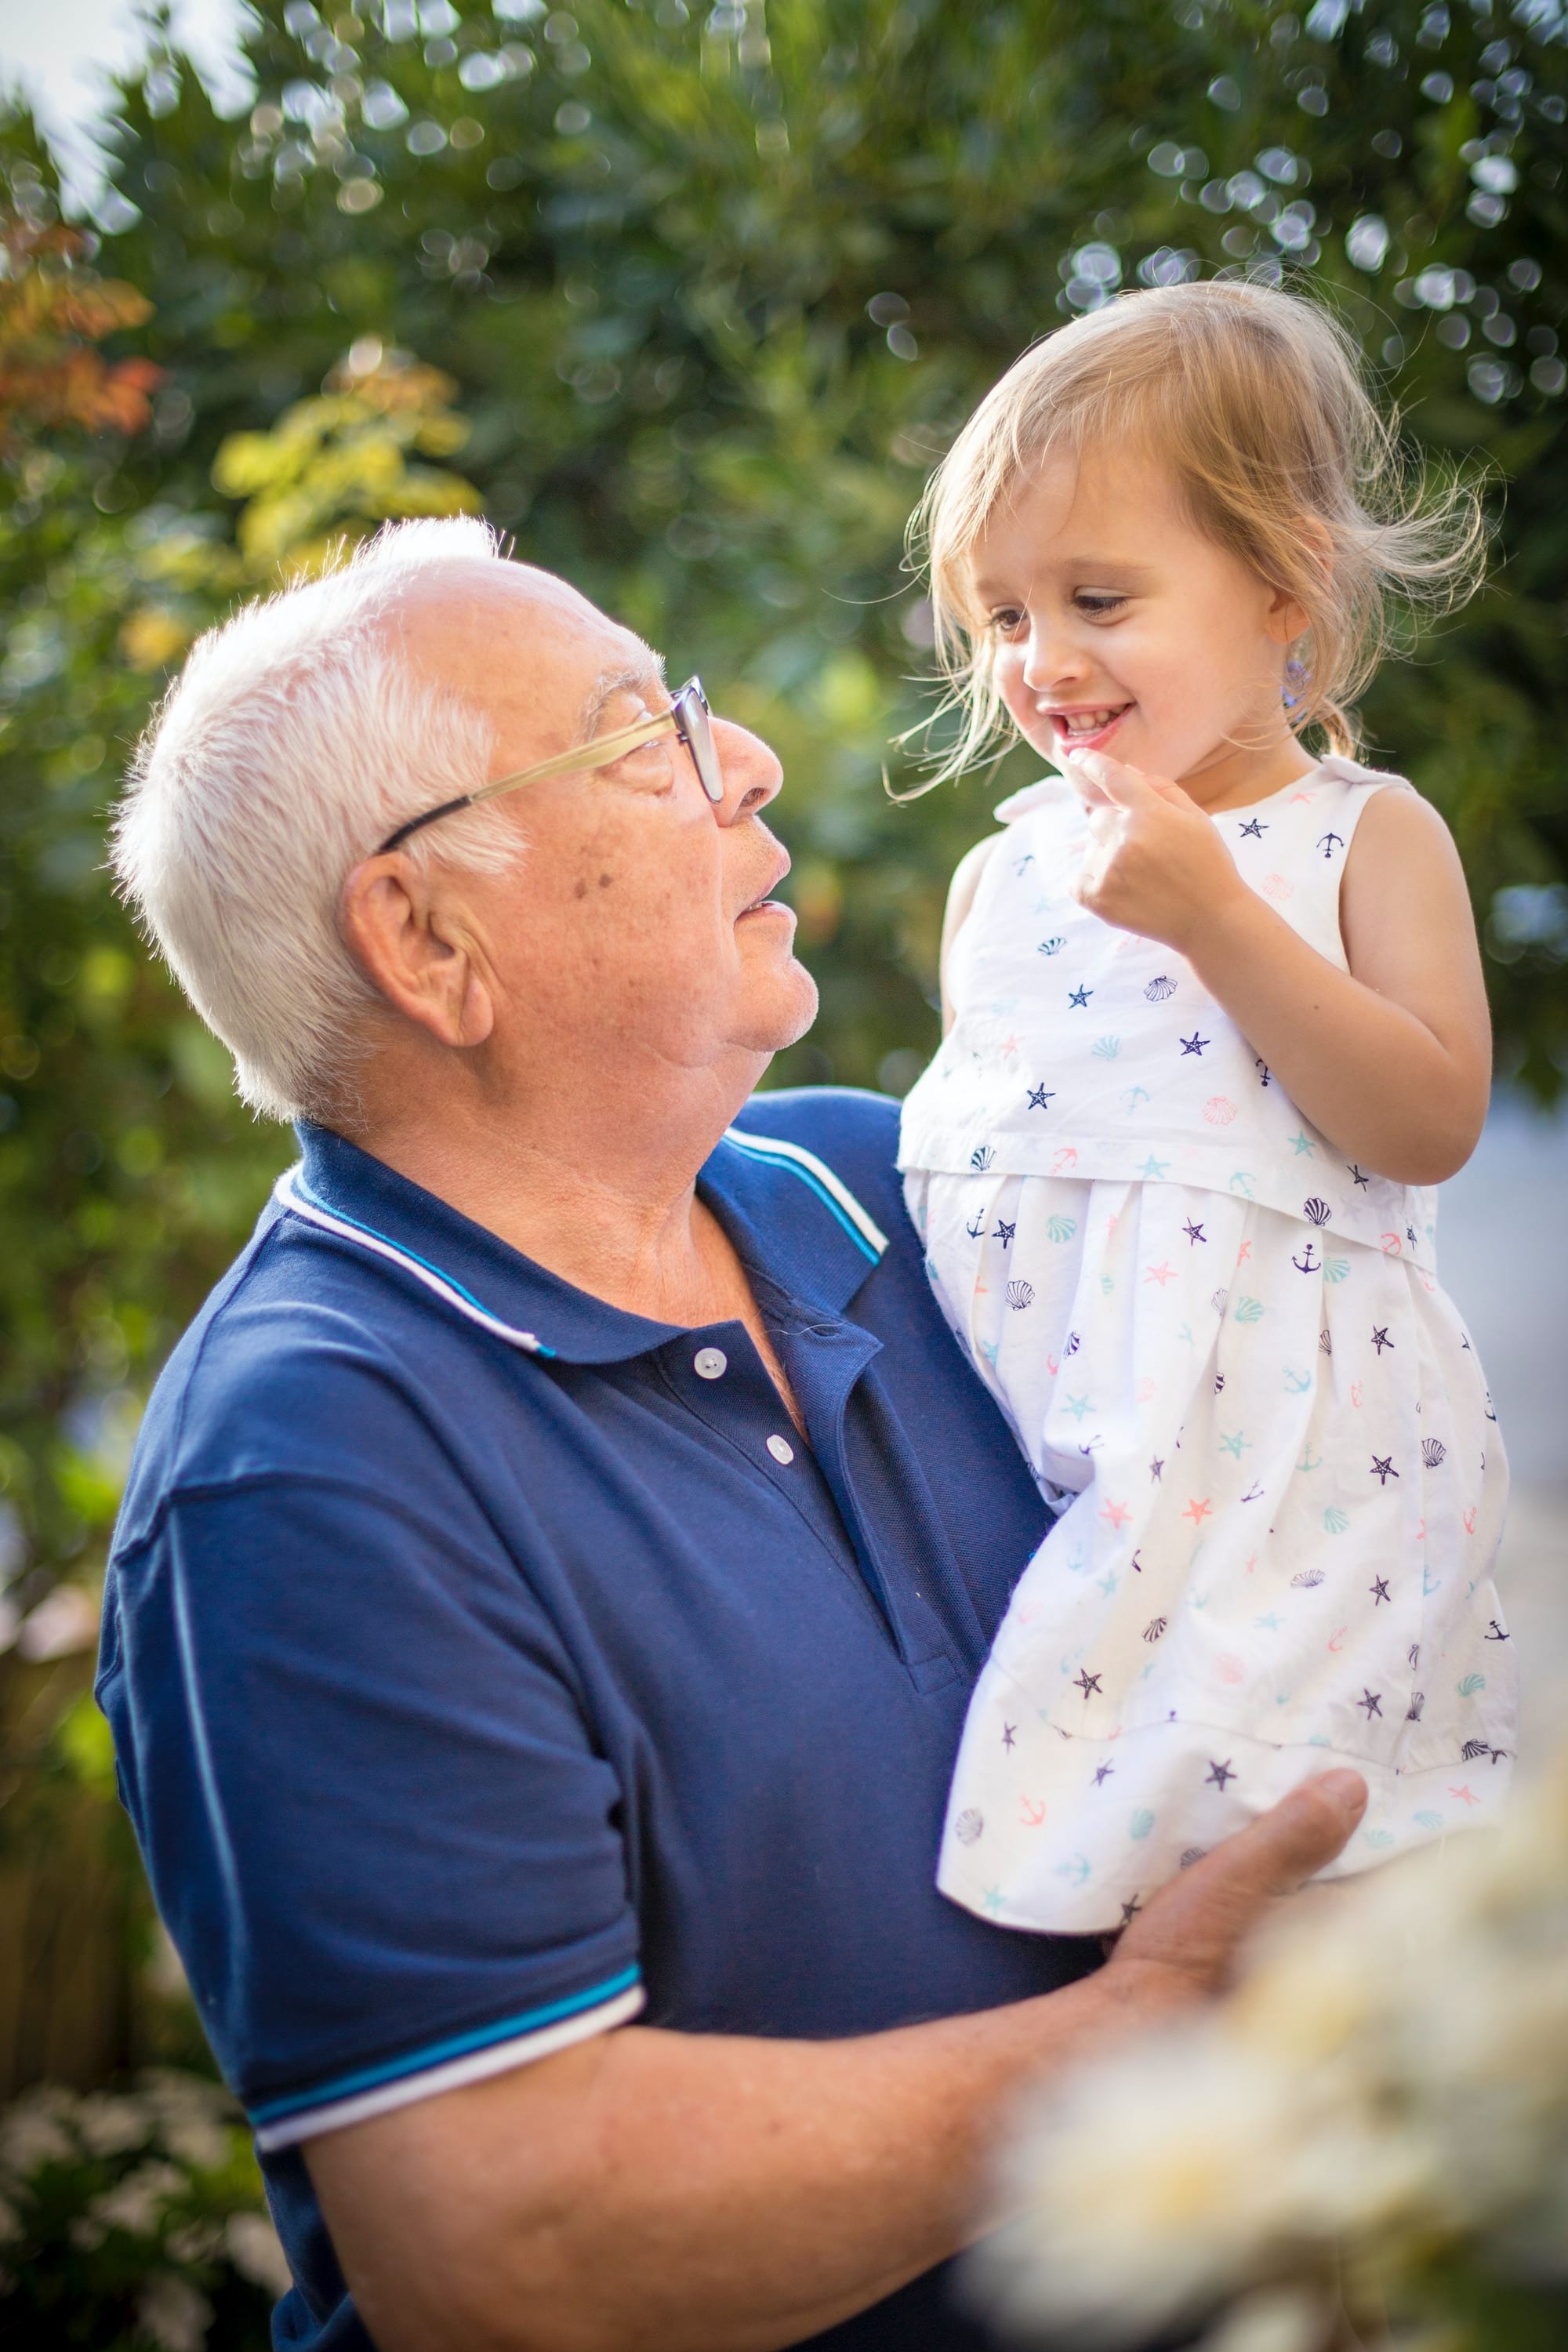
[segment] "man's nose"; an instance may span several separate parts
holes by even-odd
[[[715,716],[710,722],[724,787],[723,800],[715,806],[714,814],[720,824],[731,824],[741,817],[756,814],[779,793],[783,782],[783,766],[771,747],[747,728]]]

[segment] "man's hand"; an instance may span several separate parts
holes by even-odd
[[[1358,1774],[1340,1768],[1304,1782],[1278,1806],[1167,1885],[1118,1938],[1112,1958],[1100,1980],[1107,1991],[1150,2019],[1222,1991],[1228,1983],[1240,1947],[1255,1929],[1344,1845],[1366,1808],[1367,1786]]]
[[[829,2043],[689,2034],[629,2026],[468,2089],[454,2091],[307,2143],[304,2156],[363,2323],[383,2352],[777,2352],[848,2317],[950,2255],[989,2224],[979,2205],[999,2121],[1020,2088],[1153,2019],[1209,1998],[1224,1985],[1241,1941],[1277,1904],[1341,1851],[1365,1809],[1365,1784],[1343,1769],[1312,1780],[1162,1892],[1122,1937],[1108,1968],[1067,1990],[1001,2009]]]
[[[1062,766],[1089,805],[1092,845],[1074,887],[1074,897],[1089,911],[1116,927],[1161,941],[1184,954],[1202,923],[1247,887],[1212,821],[1181,787],[1170,780],[1151,776],[1102,753],[1068,753]]]

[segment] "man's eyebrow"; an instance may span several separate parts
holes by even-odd
[[[582,737],[593,736],[608,705],[617,694],[628,691],[645,691],[652,685],[664,686],[664,666],[662,658],[647,649],[642,658],[610,667],[599,674],[585,701],[580,723]]]

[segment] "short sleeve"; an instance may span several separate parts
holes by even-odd
[[[122,1780],[161,1909],[186,1968],[205,2029],[264,2147],[279,2147],[539,2056],[633,2015],[642,2000],[614,1771],[594,1748],[562,1646],[522,1573],[471,1506],[454,1528],[351,1479],[279,1475],[173,1496],[151,1534],[112,1568],[99,1695],[114,1727]]]

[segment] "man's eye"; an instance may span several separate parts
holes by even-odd
[[[1129,599],[1119,593],[1099,593],[1080,591],[1074,600],[1079,609],[1093,617],[1102,616],[1114,612],[1125,605]]]

